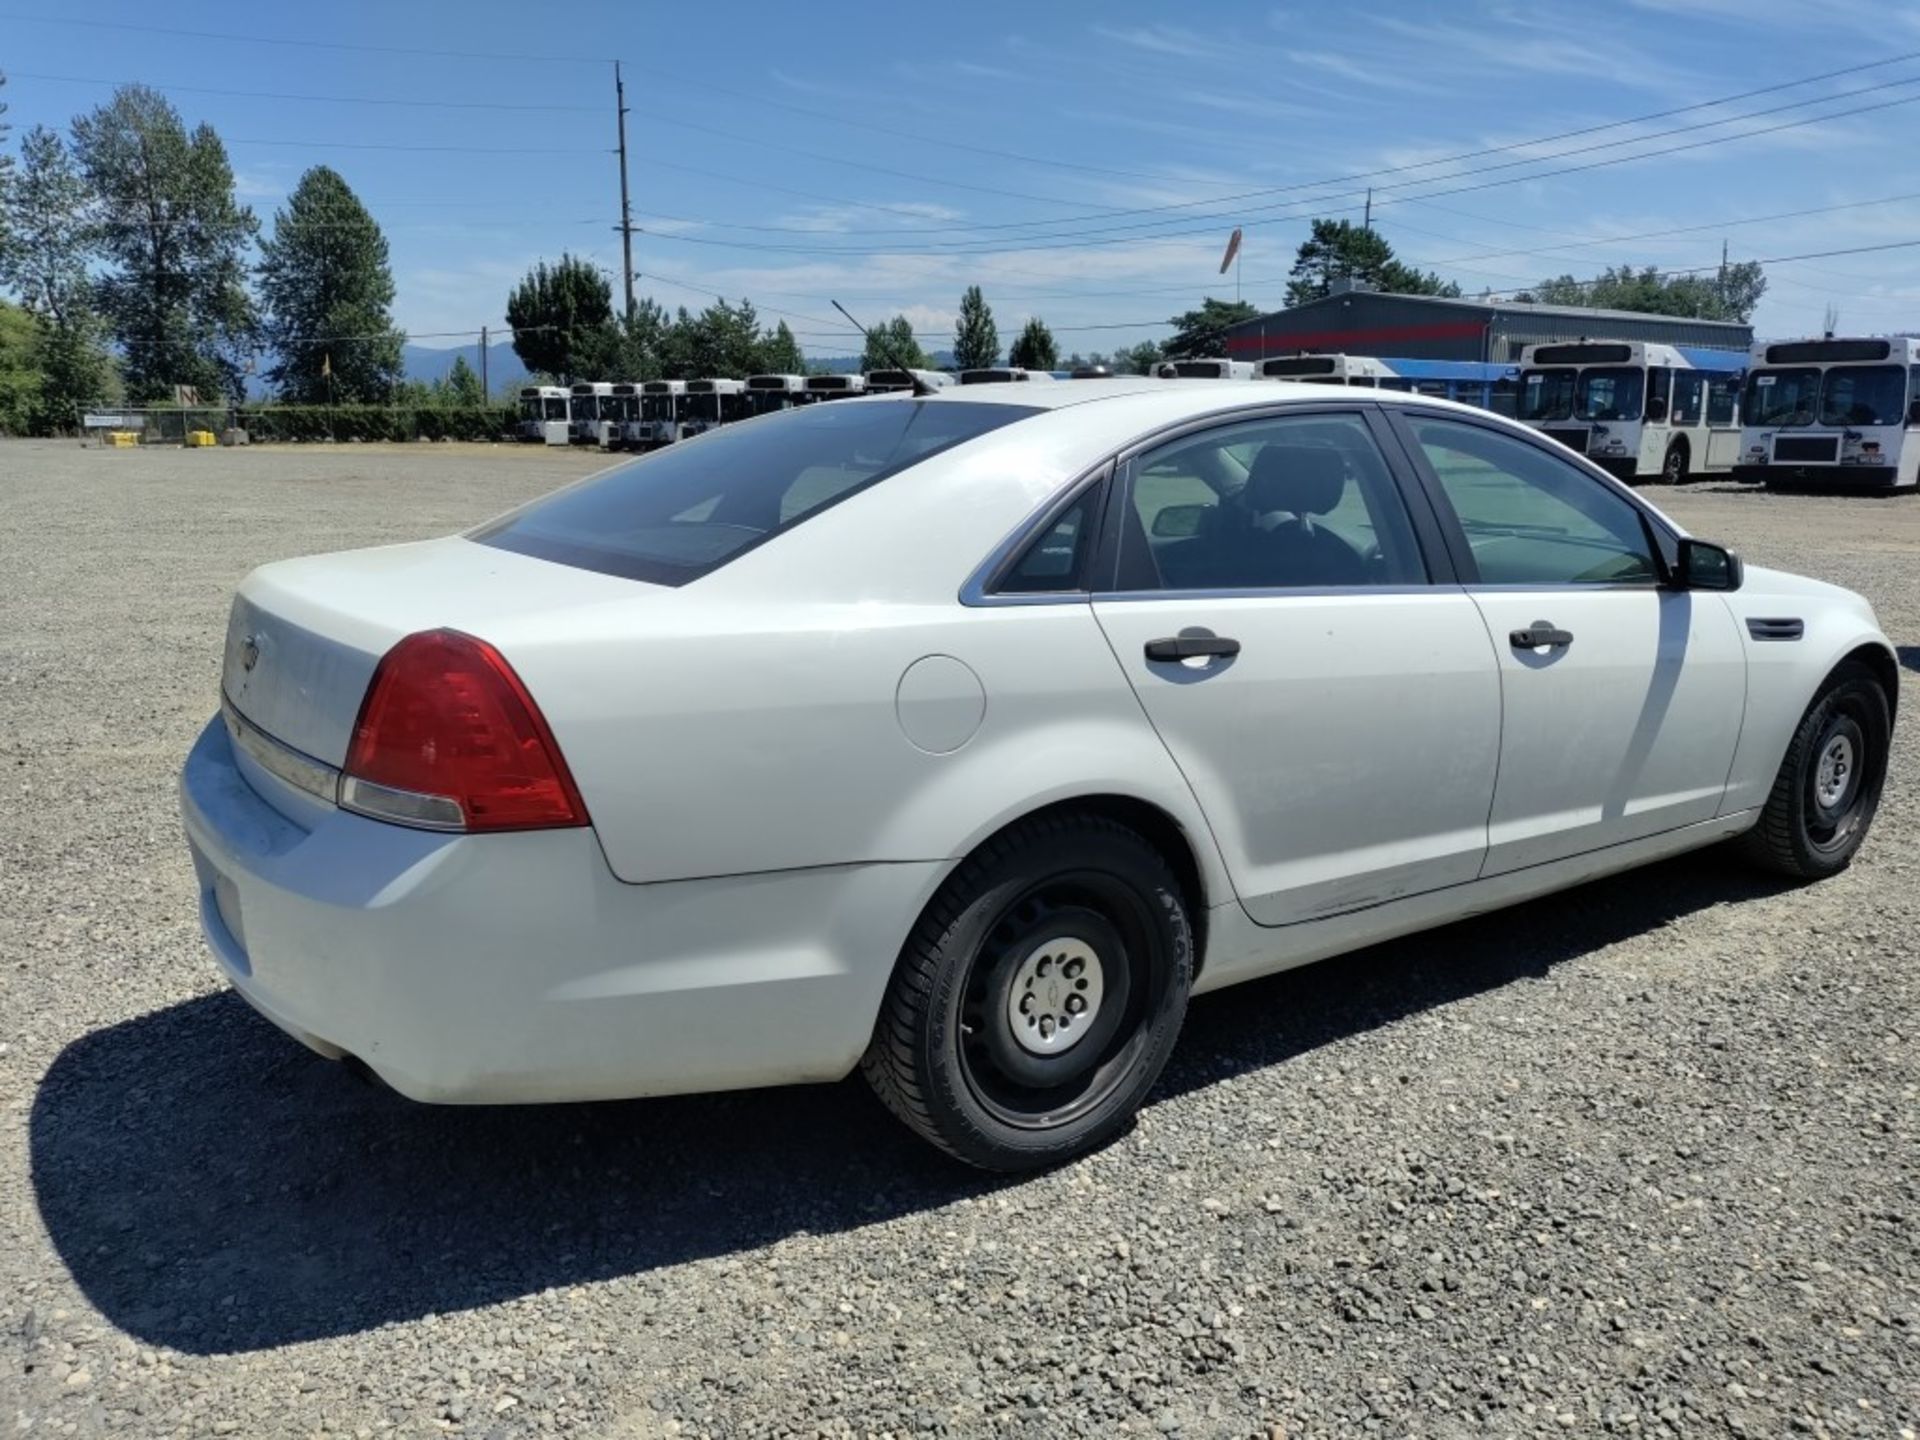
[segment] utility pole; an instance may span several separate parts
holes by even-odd
[[[483,392],[482,406],[491,404],[491,393],[488,375],[488,355],[489,343],[487,326],[483,324],[480,334],[479,369]]]
[[[1363,228],[1370,231],[1371,225],[1372,187],[1368,187],[1366,195],[1363,223]]]
[[[623,239],[625,317],[630,325],[635,314],[634,275],[632,249],[633,228],[629,196],[626,127],[627,108],[624,103],[624,89],[620,61],[615,61],[616,97],[621,203],[621,222],[617,227]]]

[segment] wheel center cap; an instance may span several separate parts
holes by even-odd
[[[1074,937],[1061,937],[1038,944],[1018,963],[1007,995],[1006,1024],[1018,1047],[1035,1055],[1059,1055],[1074,1047],[1089,1032],[1098,1012],[1104,989],[1103,971],[1096,951],[1086,942]]]

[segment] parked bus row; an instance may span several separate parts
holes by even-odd
[[[1772,484],[1908,487],[1920,486],[1920,338],[1826,338],[1757,343],[1749,355],[1649,342],[1590,340],[1531,344],[1514,364],[1302,353],[1255,361],[1199,359],[1162,362],[1154,372],[1162,379],[1262,380],[1404,391],[1439,396],[1516,417],[1627,481],[1713,475]],[[955,384],[1026,383],[1105,377],[1103,366],[1062,373],[990,366],[958,373],[894,370],[807,376],[789,375],[526,387],[521,391],[517,435],[523,440],[637,450],[657,448],[725,424],[793,406]]]

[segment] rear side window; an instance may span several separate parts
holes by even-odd
[[[699,577],[856,492],[946,450],[1037,412],[1030,406],[901,400],[816,405],[710,432],[556,493],[472,532],[468,538],[491,546],[602,573],[676,587]]]

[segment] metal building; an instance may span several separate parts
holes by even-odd
[[[1517,360],[1525,344],[1595,338],[1660,342],[1680,346],[1745,352],[1752,344],[1752,329],[1749,325],[1624,311],[1506,301],[1400,295],[1353,288],[1294,308],[1273,312],[1230,328],[1226,333],[1229,358],[1256,361],[1270,357],[1305,352],[1507,363]]]

